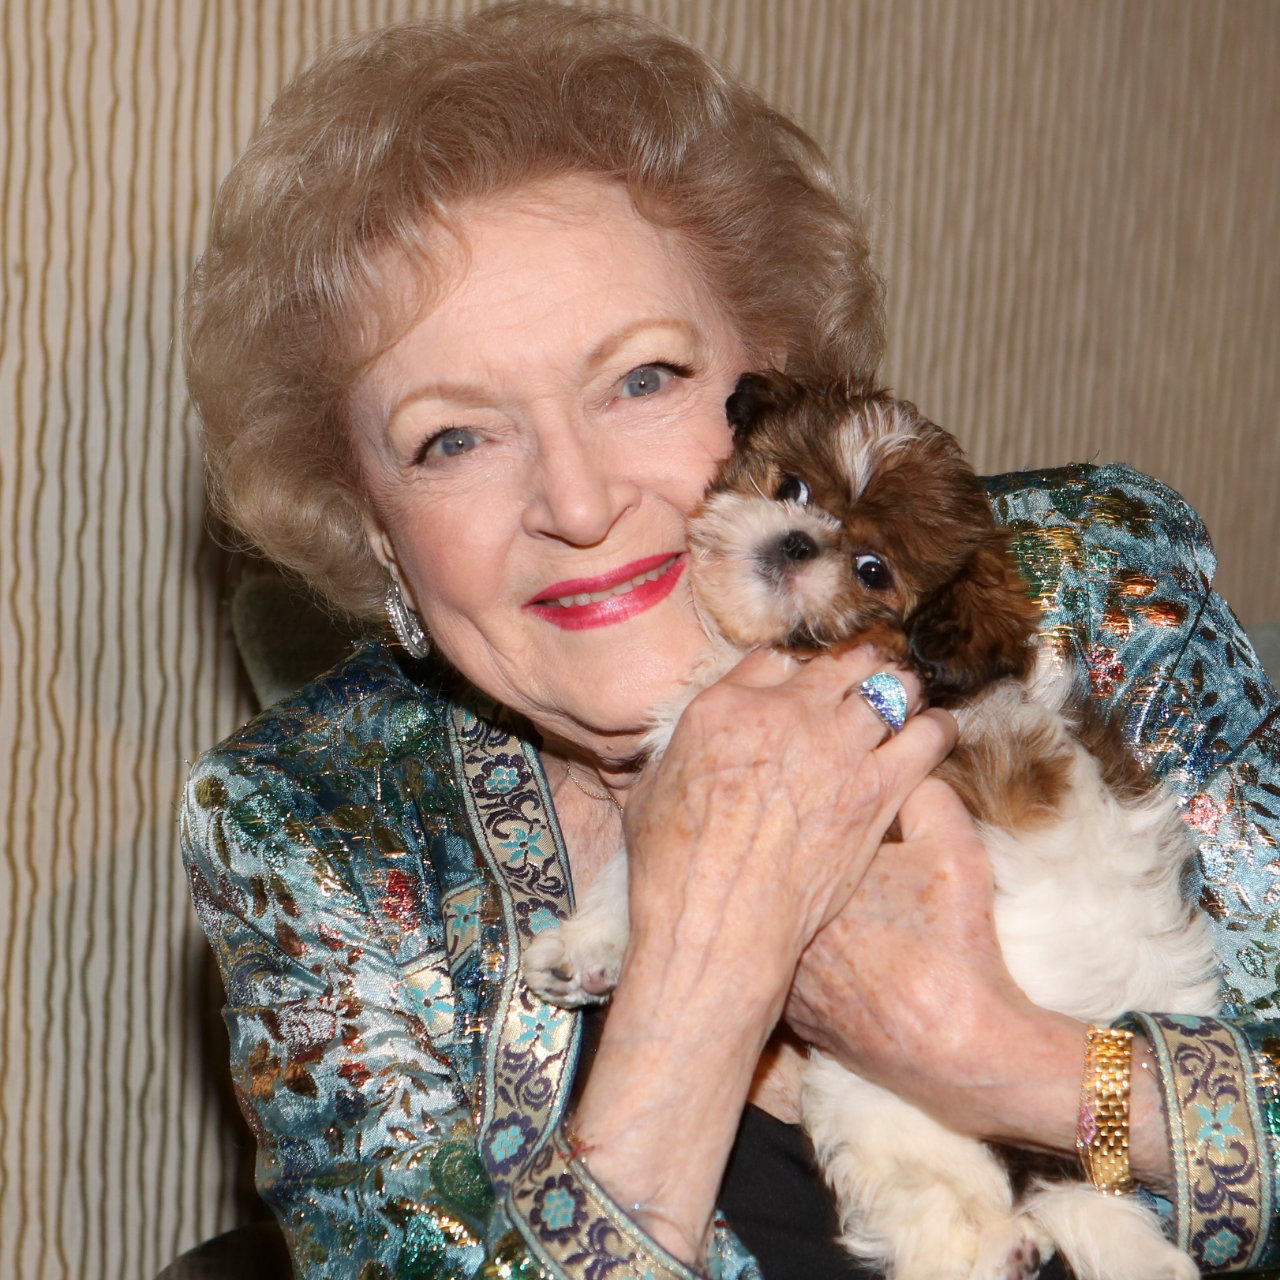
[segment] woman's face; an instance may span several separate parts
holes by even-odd
[[[355,398],[357,448],[372,506],[367,525],[374,550],[393,572],[439,648],[476,686],[532,719],[541,729],[615,761],[632,755],[648,708],[676,687],[704,640],[691,606],[685,567],[685,521],[732,444],[723,403],[749,362],[742,344],[679,255],[672,237],[636,215],[622,187],[586,178],[561,178],[476,207],[465,220],[465,249],[432,308],[365,376]]]

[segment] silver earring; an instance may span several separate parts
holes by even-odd
[[[393,580],[386,593],[385,608],[390,623],[402,647],[413,657],[418,659],[425,658],[430,652],[430,641],[418,618],[407,606],[402,596],[398,583]]]

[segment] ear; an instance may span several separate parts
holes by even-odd
[[[957,575],[922,600],[907,620],[909,663],[925,681],[927,694],[931,699],[971,695],[999,678],[1028,676],[1035,661],[1035,651],[1031,644],[1040,611],[1019,574],[1000,531],[997,538],[973,550]]]
[[[363,520],[366,539],[374,556],[400,588],[401,594],[411,611],[418,612],[417,607],[405,577],[401,570],[390,535],[385,528],[375,516],[366,510]]]
[[[797,385],[783,373],[771,371],[749,372],[740,376],[733,392],[726,401],[726,416],[733,429],[735,442],[743,441],[766,415],[786,408],[794,399],[797,393]]]

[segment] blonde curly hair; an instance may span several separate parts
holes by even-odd
[[[807,134],[681,37],[637,15],[515,2],[454,22],[409,22],[342,41],[310,65],[279,95],[259,133],[219,188],[208,247],[194,273],[185,302],[183,353],[190,392],[202,422],[209,492],[213,509],[259,551],[300,577],[338,609],[360,617],[378,616],[388,577],[367,546],[361,514],[363,494],[348,431],[351,393],[363,370],[413,323],[413,300],[388,301],[389,266],[413,261],[427,298],[431,282],[430,230],[451,224],[461,206],[540,180],[578,173],[623,183],[641,216],[679,234],[691,260],[751,355],[784,351],[790,371],[870,375],[883,349],[882,294],[860,217],[839,195],[822,151]]]

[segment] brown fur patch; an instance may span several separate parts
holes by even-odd
[[[905,666],[908,660],[906,636],[895,626],[878,623],[870,626],[846,640],[838,641],[827,647],[827,651],[837,657],[853,649],[865,646],[873,649],[890,662]]]
[[[1074,734],[1083,747],[1098,763],[1104,783],[1122,803],[1137,800],[1149,795],[1158,785],[1135,757],[1124,739],[1119,719],[1113,715],[1108,715],[1092,699],[1077,693],[1063,711],[1074,723]]]
[[[1007,832],[1025,832],[1043,828],[1055,822],[1070,782],[1071,756],[1046,728],[984,736],[973,742],[961,742],[933,773],[951,785],[975,819]]]
[[[911,665],[925,677],[936,704],[971,694],[1005,675],[1025,680],[1034,665],[1035,653],[1028,642],[1039,616],[1039,607],[1029,596],[1009,553],[1005,531],[997,530],[997,535],[975,550],[955,577],[922,603],[907,620]]]

